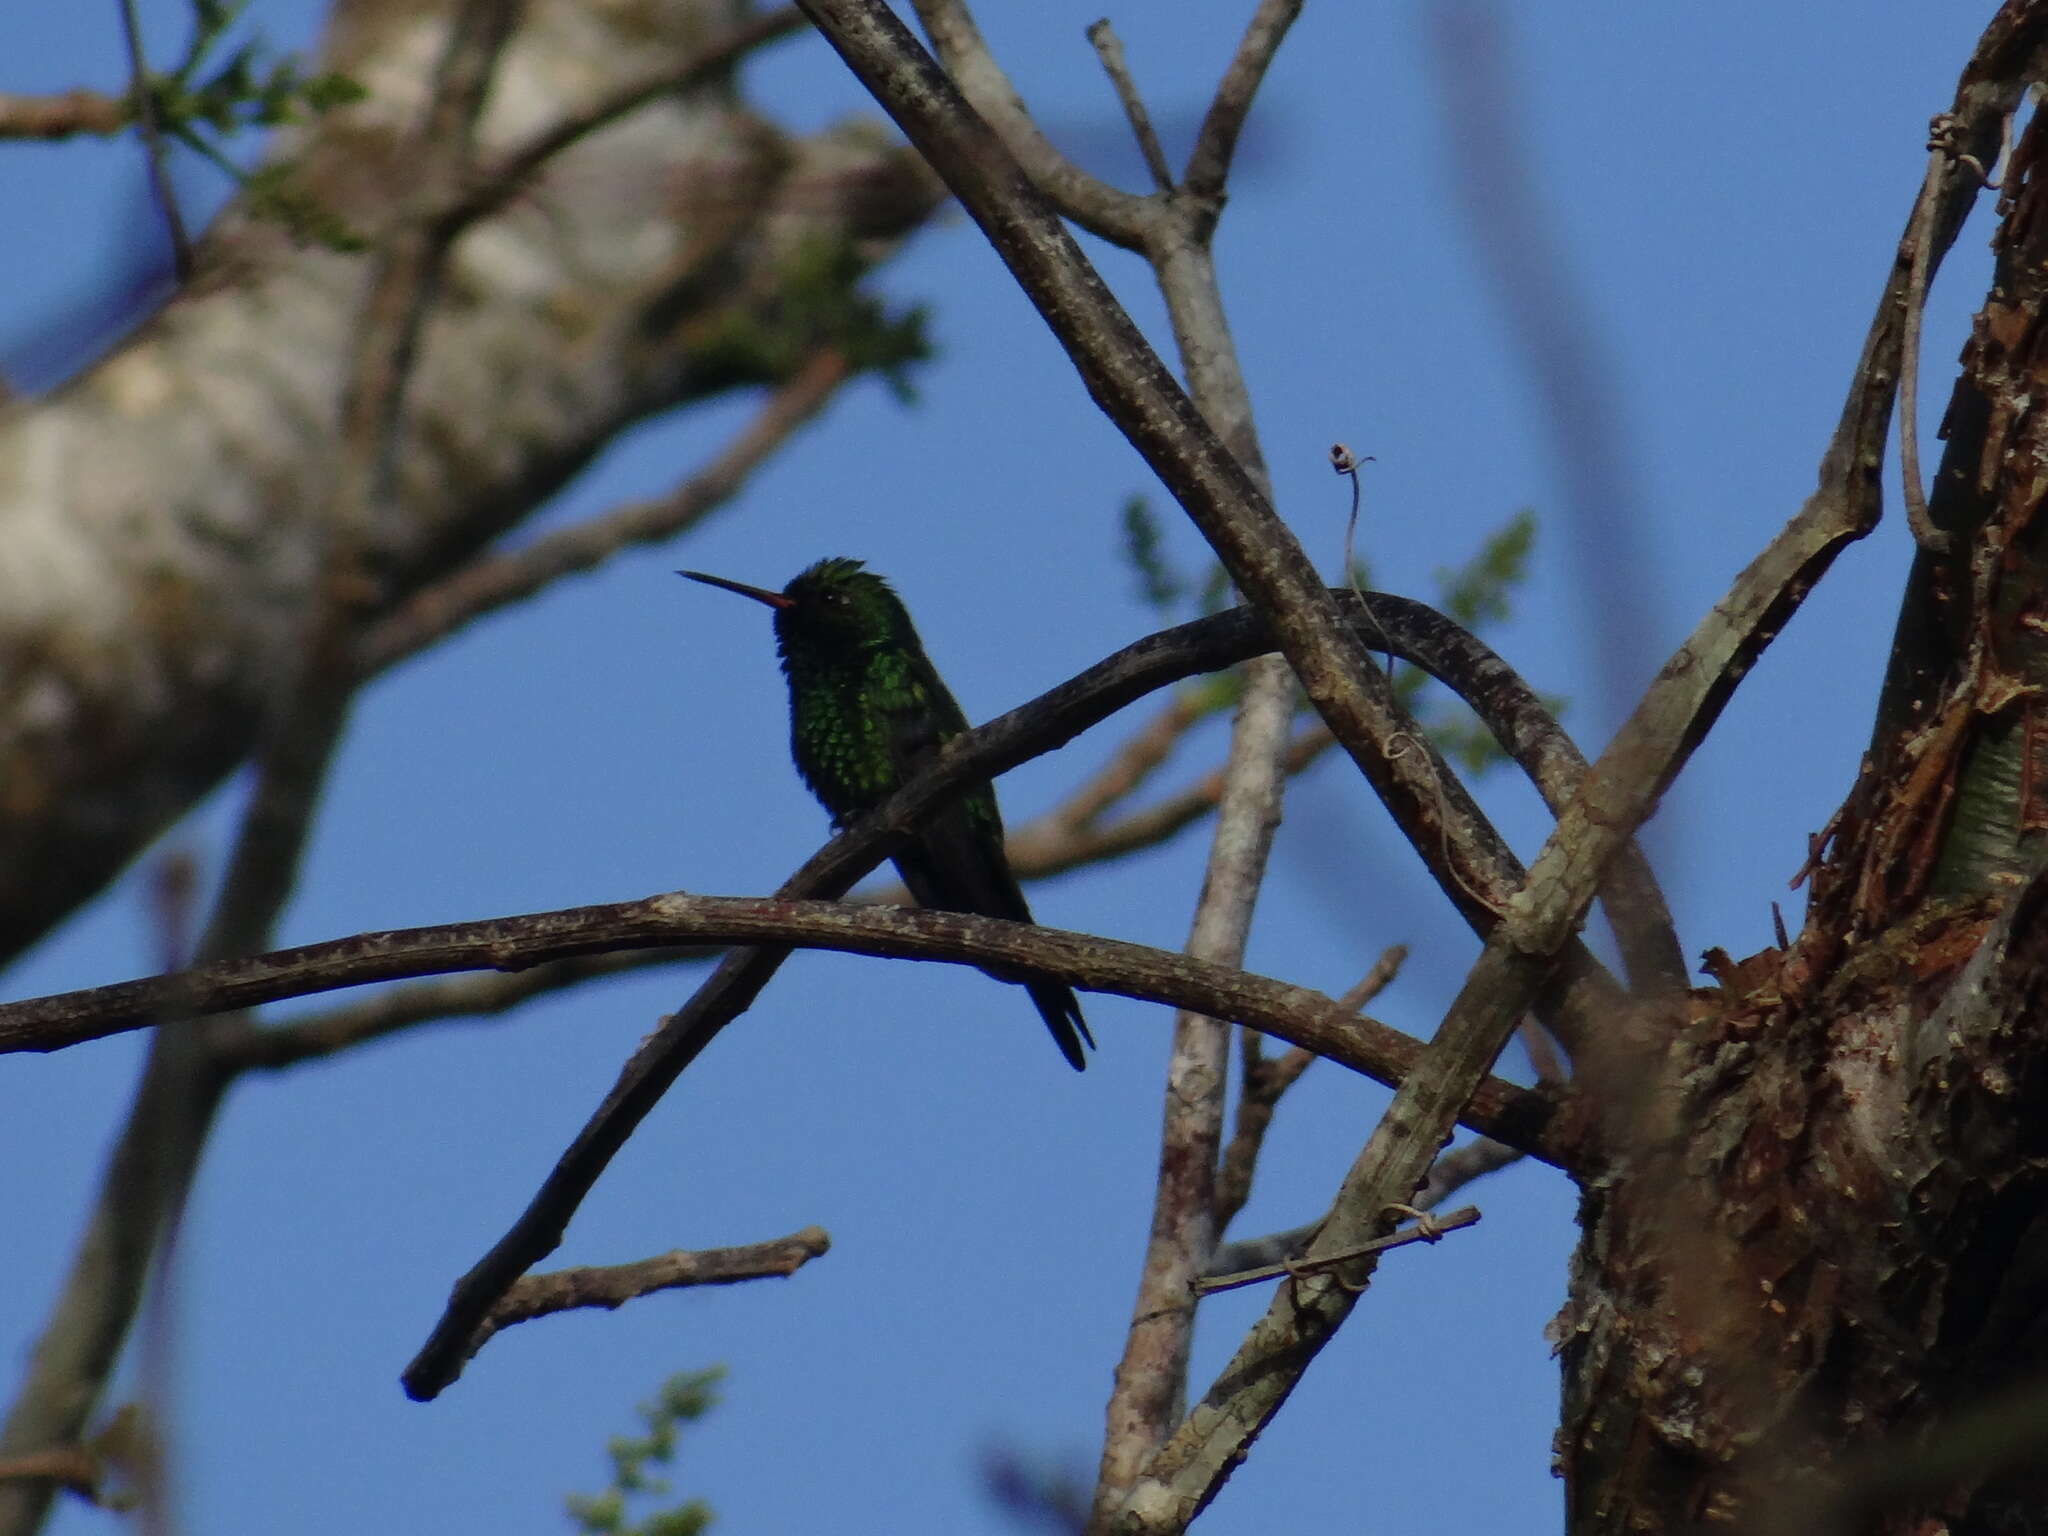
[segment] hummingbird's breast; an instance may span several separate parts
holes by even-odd
[[[839,823],[871,808],[895,789],[900,781],[891,720],[902,704],[889,668],[856,654],[825,659],[790,657],[787,670],[791,696],[791,744],[794,761],[806,784]]]

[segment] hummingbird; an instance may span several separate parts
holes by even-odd
[[[969,728],[964,714],[930,662],[903,603],[885,580],[856,560],[835,556],[811,564],[778,592],[687,569],[678,575],[753,599],[771,608],[777,647],[790,694],[792,755],[801,778],[840,828],[882,802],[949,740]],[[910,841],[893,854],[893,862],[915,900],[926,908],[1029,922],[1033,919],[1004,851],[1004,833],[992,785],[984,779],[926,813]],[[1082,1045],[1095,1046],[1070,986],[1036,981],[1023,983],[1068,1063],[1077,1071],[1086,1068]]]

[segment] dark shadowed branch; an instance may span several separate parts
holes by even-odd
[[[927,910],[786,898],[718,897],[668,893],[635,901],[464,923],[366,934],[208,965],[180,973],[9,1006],[9,1011],[39,1007],[44,1027],[99,1034],[140,1026],[171,1011],[194,1015],[250,1008],[277,999],[380,980],[469,969],[516,968],[587,954],[697,942],[810,947],[891,958],[957,963],[1166,1004],[1245,1024],[1391,1084],[1400,1081],[1423,1050],[1420,1041],[1354,1013],[1315,991],[1169,951],[1024,923]],[[1541,1136],[1555,1099],[1500,1082],[1474,1111],[1473,1124],[1521,1144],[1537,1143],[1553,1161],[1566,1155]]]

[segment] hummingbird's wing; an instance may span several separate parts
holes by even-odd
[[[895,853],[894,862],[914,898],[926,908],[1030,922],[1033,918],[1004,851],[1004,831],[991,785],[973,785],[922,818],[916,836]],[[926,660],[917,691],[925,695],[916,708],[889,712],[889,738],[899,783],[946,740],[966,729],[964,715]],[[1069,1063],[1078,1071],[1086,1065],[1081,1043],[1094,1044],[1071,988],[1054,983],[1024,982],[1028,992]]]

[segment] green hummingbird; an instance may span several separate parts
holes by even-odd
[[[903,603],[885,581],[851,558],[826,558],[803,570],[779,593],[695,571],[678,571],[684,577],[749,597],[772,608],[778,652],[790,692],[792,753],[800,776],[839,827],[853,821],[895,792],[944,743],[969,728],[964,714],[929,660]],[[992,786],[984,780],[930,811],[892,860],[917,903],[927,908],[1030,922],[1031,914],[1004,852],[1004,833]],[[1026,982],[1025,987],[1071,1067],[1085,1069],[1082,1041],[1095,1047],[1071,987],[1047,982]]]

